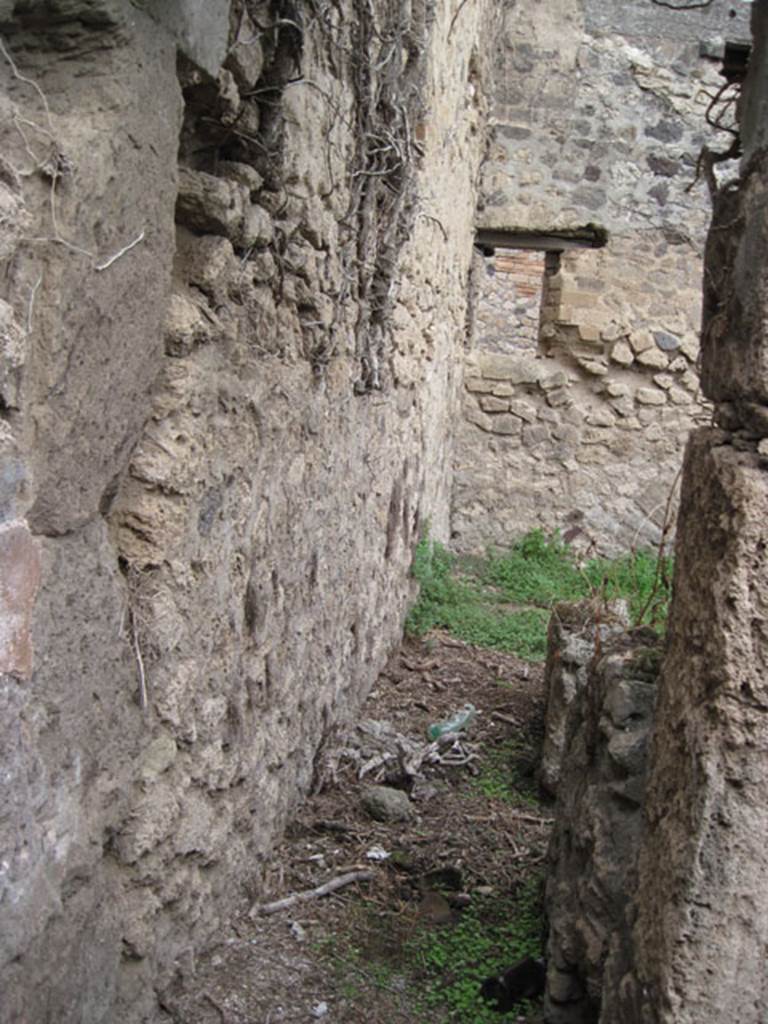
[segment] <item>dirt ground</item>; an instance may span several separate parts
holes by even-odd
[[[433,960],[444,947],[447,961],[442,967],[446,988],[466,966],[451,963],[450,937],[469,916],[505,912],[506,900],[540,878],[551,825],[548,808],[537,801],[535,775],[543,721],[542,667],[503,653],[472,647],[437,631],[421,641],[408,640],[380,677],[362,713],[362,719],[390,723],[395,731],[425,749],[428,724],[444,720],[469,701],[478,711],[457,748],[441,752],[465,764],[426,764],[415,779],[388,764],[396,785],[409,791],[415,815],[406,822],[376,822],[360,802],[363,790],[377,779],[376,759],[345,735],[329,746],[322,761],[320,790],[300,807],[283,842],[276,851],[257,900],[259,906],[353,872],[369,872],[371,877],[271,914],[251,913],[247,905],[217,946],[198,961],[195,974],[164,995],[164,1009],[174,1024],[296,1024],[322,1020],[330,1024],[473,1024],[491,1017],[503,1022],[539,1020],[535,1008],[503,1015],[442,1002]],[[477,977],[497,972],[502,964],[468,964],[473,999]],[[431,967],[423,961],[423,950],[433,950]]]

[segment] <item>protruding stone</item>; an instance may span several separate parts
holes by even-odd
[[[532,425],[527,425],[523,428],[522,435],[523,442],[525,446],[531,448],[550,440],[550,434],[549,429],[543,424],[537,423]]]
[[[654,331],[654,337],[655,343],[660,350],[668,353],[677,351],[681,346],[681,342],[679,338],[666,331]]]
[[[493,382],[477,377],[467,377],[464,382],[467,390],[474,393],[492,393],[496,390]]]
[[[495,380],[506,380],[516,384],[525,383],[537,383],[541,375],[541,367],[533,361],[497,353],[484,352],[478,356],[478,366],[484,378]]]
[[[227,68],[232,72],[240,88],[244,90],[252,90],[261,75],[264,63],[264,57],[261,40],[261,34],[246,11],[242,11],[240,17],[237,37],[229,47],[226,63]]]
[[[536,422],[537,416],[536,408],[531,404],[520,399],[509,402],[509,408],[512,413],[528,423]]]
[[[638,363],[643,366],[654,369],[665,369],[668,367],[669,359],[661,350],[654,348],[650,348],[639,353],[636,358]]]
[[[481,409],[486,412],[491,413],[508,412],[510,408],[510,403],[508,399],[495,397],[494,395],[481,395],[479,402]]]
[[[242,249],[262,248],[268,245],[273,239],[274,231],[271,217],[264,209],[256,205],[250,205],[245,210],[240,231],[235,240]]]
[[[612,348],[610,356],[612,362],[622,366],[630,366],[634,360],[634,355],[630,346],[626,341],[619,341]]]
[[[623,336],[625,332],[617,323],[612,323],[602,330],[601,335],[602,340],[609,343],[617,340]]]
[[[635,396],[637,402],[642,405],[651,406],[659,406],[666,404],[666,396],[664,392],[658,389],[652,388],[642,387],[637,389]]]
[[[676,405],[690,405],[693,400],[692,396],[686,391],[677,387],[671,387],[668,392],[669,398],[672,403]]]
[[[592,426],[604,428],[609,428],[615,426],[616,419],[614,415],[607,409],[603,407],[598,407],[587,413],[586,422]]]
[[[681,339],[680,350],[681,354],[692,363],[696,363],[697,359],[698,359],[700,347],[697,339],[690,336]]]
[[[177,357],[188,355],[196,346],[209,340],[212,333],[212,326],[199,307],[187,294],[173,293],[170,297],[164,325],[164,333],[166,354]]]
[[[593,376],[603,376],[607,374],[608,370],[604,362],[585,357],[577,356],[577,364],[587,373]]]
[[[563,370],[556,370],[542,376],[539,382],[540,387],[544,390],[549,392],[566,387],[569,383],[568,376]]]
[[[401,790],[386,786],[369,786],[364,791],[362,797],[363,806],[374,819],[385,822],[391,822],[410,821],[415,815],[415,809],[413,804],[406,793]]]
[[[252,195],[260,191],[263,185],[263,178],[251,165],[239,162],[227,161],[220,161],[217,166],[219,176],[245,187]]]
[[[640,330],[632,333],[629,338],[630,345],[633,351],[638,354],[654,346],[654,340],[650,331],[646,330]]]
[[[490,430],[494,433],[510,436],[519,435],[521,430],[522,421],[517,417],[511,414],[501,414],[490,417]]]
[[[547,403],[550,407],[557,408],[566,406],[571,403],[571,397],[565,388],[558,388],[548,393],[546,399]]]
[[[241,227],[244,209],[243,188],[231,181],[203,172],[181,167],[179,171],[179,188],[176,205],[176,217],[178,222],[196,232],[229,237],[237,234]]]
[[[41,568],[39,548],[26,524],[17,520],[0,524],[0,674],[6,673],[25,680],[31,677],[33,666],[32,617],[41,577]]]

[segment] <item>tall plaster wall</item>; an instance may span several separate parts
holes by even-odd
[[[605,553],[657,542],[689,429],[712,416],[699,391],[697,370],[703,244],[710,207],[704,176],[694,185],[700,147],[727,148],[731,138],[706,126],[707,97],[723,83],[714,54],[722,53],[722,40],[748,38],[746,3],[719,3],[700,11],[674,12],[641,0],[629,3],[564,0],[545,4],[524,0],[504,6],[504,27],[499,37],[489,153],[483,169],[479,228],[546,234],[595,224],[609,233],[606,247],[564,251],[558,271],[546,277],[538,351],[520,353],[482,329],[482,290],[488,262],[477,256],[474,276],[481,329],[472,337],[465,364],[464,418],[459,428],[452,513],[453,543],[462,551],[480,551],[488,543],[502,545],[532,526],[578,530]]]
[[[355,711],[399,635],[409,591],[408,566],[421,523],[447,537],[451,426],[457,393],[486,90],[482,40],[494,36],[485,4],[465,5],[458,20],[448,2],[373,6],[374,17],[402,35],[399,101],[409,114],[407,163],[390,174],[403,206],[365,205],[372,158],[365,131],[372,109],[351,56],[369,53],[353,8],[295,5],[284,32],[259,30],[279,18],[280,4],[213,4],[203,13],[229,26],[226,69],[211,79],[221,39],[192,36],[199,4],[174,5],[181,22],[114,0],[0,4],[3,39],[0,198],[4,227],[0,354],[0,743],[4,755],[0,823],[0,1020],[5,1024],[152,1020],[160,992],[258,878],[260,864],[296,799],[312,785],[314,755],[336,722]],[[366,281],[396,282],[383,298],[365,293]],[[380,229],[385,214],[400,229],[386,240]],[[273,102],[258,105],[261,85]]]

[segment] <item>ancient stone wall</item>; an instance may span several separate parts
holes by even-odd
[[[731,1019],[750,1024],[764,1022],[768,987],[765,952],[768,936],[768,908],[764,883],[766,868],[766,712],[768,541],[768,400],[765,271],[768,237],[765,197],[768,181],[764,125],[757,115],[767,101],[768,4],[754,4],[755,53],[745,87],[743,137],[745,155],[738,187],[723,190],[718,197],[707,244],[701,378],[708,397],[716,403],[716,427],[696,431],[688,445],[684,468],[674,594],[667,653],[661,678],[646,805],[647,830],[640,857],[633,943],[607,989],[603,1021],[688,1024]]]
[[[479,551],[489,542],[500,546],[533,526],[578,528],[605,553],[658,541],[669,493],[679,469],[685,439],[692,426],[710,419],[711,410],[699,394],[697,372],[703,242],[710,207],[703,173],[697,182],[696,162],[703,144],[727,149],[731,138],[706,126],[707,97],[720,87],[723,40],[747,37],[745,4],[718,4],[699,11],[671,12],[643,0],[627,3],[572,0],[544,4],[525,0],[507,6],[497,59],[500,68],[494,100],[492,138],[484,172],[479,228],[541,236],[541,249],[550,251],[548,272],[543,276],[539,344],[527,354],[524,380],[500,369],[498,341],[486,330],[483,291],[488,278],[483,259],[476,259],[477,322],[465,370],[465,415],[459,431],[452,525],[454,544],[462,551]],[[586,229],[608,242],[601,248],[569,248],[558,255],[555,233]],[[505,303],[497,294],[503,283],[494,279],[494,308]]]
[[[0,5],[3,157],[0,169],[4,272],[0,310],[0,728],[4,765],[0,837],[0,1021],[66,1024],[152,1019],[157,994],[177,970],[192,969],[195,952],[243,895],[296,799],[311,785],[317,749],[339,719],[354,712],[402,629],[412,548],[427,518],[437,536],[447,536],[451,430],[465,324],[477,170],[482,148],[486,65],[480,40],[494,37],[484,6],[421,2],[357,7],[278,3],[154,4],[38,2]],[[225,68],[212,77],[222,40],[205,33],[223,12],[230,32]]]
[[[648,743],[652,724],[658,671],[662,653],[657,634],[646,628],[628,631],[620,613],[612,615],[597,603],[585,602],[581,605],[557,605],[549,631],[547,669],[547,719],[542,782],[557,792],[556,820],[548,853],[550,863],[545,896],[548,924],[545,1018],[548,1024],[595,1024],[600,1016],[605,962],[628,936],[626,917],[644,824],[642,811]],[[625,1020],[621,1016],[604,1018],[614,1022]]]

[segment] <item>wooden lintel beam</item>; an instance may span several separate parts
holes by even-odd
[[[570,231],[544,233],[482,229],[476,231],[476,243],[479,247],[492,250],[497,248],[537,250],[542,251],[560,251],[579,248],[597,248],[605,244],[605,237],[597,230],[587,228]]]

